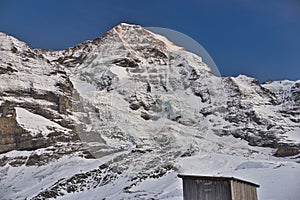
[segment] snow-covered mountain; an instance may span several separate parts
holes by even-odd
[[[45,199],[49,198],[72,199],[182,199],[181,181],[177,177],[177,173],[234,176],[258,183],[262,187],[258,190],[260,199],[299,199],[300,181],[296,178],[300,171],[299,161],[300,143],[300,81],[283,81],[269,82],[261,85],[256,79],[241,75],[237,77],[216,77],[200,57],[177,46],[164,37],[153,33],[138,25],[120,24],[101,37],[62,51],[52,51],[29,48],[25,43],[0,32],[0,195],[0,199]],[[282,187],[283,183],[289,188],[288,192]]]

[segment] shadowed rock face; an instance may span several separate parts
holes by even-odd
[[[45,137],[44,137],[42,133],[32,136],[29,131],[20,126],[16,118],[16,111],[14,106],[22,106],[29,109],[33,108],[27,107],[21,104],[19,105],[7,101],[1,106],[2,112],[0,119],[0,132],[1,136],[0,145],[0,153],[7,152],[13,150],[34,150],[39,148],[43,148],[54,144],[57,142],[70,141],[74,141],[78,139],[75,134],[71,133],[69,134],[65,134],[61,132],[58,132],[54,130]],[[42,109],[39,110],[35,107],[37,109],[37,113],[40,113],[41,116],[50,116],[46,113],[43,113]],[[69,126],[66,122],[65,126],[67,127]]]
[[[28,136],[29,134],[23,129],[19,126],[16,120],[16,114],[14,110],[10,110],[9,107],[10,106],[9,102],[5,102],[4,106],[2,106],[2,110],[1,112],[2,114],[0,118],[0,132],[1,136],[0,145],[0,151],[1,153],[16,149],[16,146],[20,145],[20,141],[23,135],[24,136]],[[28,142],[29,141],[33,138],[28,138]],[[17,143],[18,140],[18,144]]]
[[[68,77],[67,73],[56,64],[52,64],[41,54],[37,54],[24,43],[4,34],[1,34],[0,62],[1,70],[0,107],[0,153],[15,150],[32,150],[49,146],[59,141],[74,141],[76,134],[72,131],[73,125],[72,121],[68,116],[72,108],[71,98],[73,90],[73,86]],[[25,126],[19,124],[17,114],[15,108],[22,108],[27,110],[34,115],[38,115],[69,129],[69,133],[64,133],[54,130],[50,131],[46,137],[41,130],[40,134],[33,135]],[[34,123],[35,119],[31,119],[27,123]]]

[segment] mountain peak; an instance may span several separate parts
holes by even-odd
[[[5,34],[7,33],[0,32],[0,49],[2,50],[11,51],[9,50],[15,51],[24,49],[28,49],[29,47],[23,42],[12,36]]]
[[[130,24],[122,22],[123,23],[121,23],[116,26],[115,25],[115,29],[117,27],[138,27],[142,28],[142,26],[137,24]]]
[[[184,48],[177,46],[166,37],[158,34],[156,34],[148,30],[140,25],[130,24],[124,23],[120,23],[120,24],[116,26],[107,33],[116,34],[123,40],[123,41],[128,43],[129,44],[135,44],[142,43],[146,41],[157,47],[157,46],[161,46],[159,48],[163,49],[174,50],[179,50]]]
[[[122,23],[108,31],[103,37],[88,41],[63,51],[49,51],[25,49],[26,44],[6,34],[0,33],[0,166],[2,199],[47,199],[51,198],[82,199],[166,199],[170,198],[183,199],[178,187],[180,181],[176,178],[178,173],[191,174],[212,174],[236,176],[243,174],[260,181],[264,193],[272,193],[276,190],[276,195],[261,199],[297,199],[299,179],[289,179],[299,172],[300,133],[300,82],[290,83],[281,82],[262,86],[254,79],[243,76],[235,78],[225,78],[214,76],[201,58],[173,44],[164,37],[153,33],[140,26]],[[286,191],[277,180],[283,180],[292,191],[277,198]],[[272,155],[288,158],[276,158]]]

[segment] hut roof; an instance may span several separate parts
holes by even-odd
[[[256,187],[260,187],[259,185],[251,182],[240,179],[234,177],[218,176],[207,176],[195,175],[191,175],[179,174],[178,177],[180,178],[199,179],[197,180],[202,179],[202,180],[221,181],[225,181],[232,180],[248,184]]]

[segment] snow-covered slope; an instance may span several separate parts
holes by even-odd
[[[244,76],[220,78],[215,76],[201,58],[171,43],[167,38],[153,33],[137,25],[121,24],[106,33],[103,37],[88,41],[63,51],[32,50],[25,44],[10,36],[0,34],[0,95],[0,145],[1,149],[0,160],[1,185],[0,190],[3,199],[43,199],[47,198],[70,199],[169,199],[182,199],[181,181],[177,177],[177,173],[234,176],[261,184],[259,199],[299,199],[299,181],[295,176],[300,173],[299,158],[299,113],[300,97],[299,82],[268,83],[261,86],[256,79]],[[287,193],[276,180],[281,180],[291,189]],[[23,184],[21,180],[27,180],[29,184]]]

